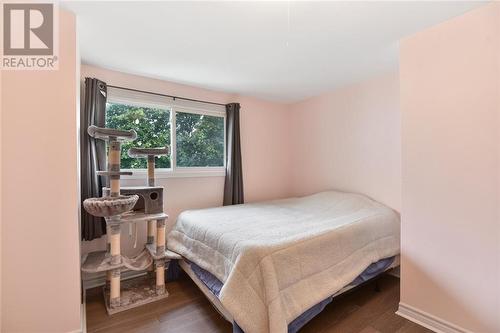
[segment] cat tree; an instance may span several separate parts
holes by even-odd
[[[103,190],[103,197],[86,199],[83,204],[86,211],[95,216],[104,217],[107,225],[107,250],[89,253],[83,262],[82,267],[82,272],[93,273],[106,272],[106,284],[103,290],[107,312],[112,314],[167,297],[168,293],[165,288],[165,275],[166,263],[168,259],[179,258],[175,253],[165,250],[165,227],[168,216],[163,212],[163,187],[155,187],[154,165],[156,156],[163,156],[168,154],[168,148],[131,148],[128,153],[133,157],[144,157],[148,159],[148,186],[138,187],[120,187],[120,175],[132,175],[132,172],[120,171],[121,142],[135,140],[137,136],[136,131],[126,131],[90,126],[87,133],[94,138],[106,141],[109,147],[107,171],[97,171],[98,175],[107,177],[107,186]],[[137,256],[130,258],[121,254],[120,243],[122,224],[148,222],[148,237],[144,248]],[[144,278],[133,279],[121,282],[121,272],[126,270],[143,271],[152,268],[156,270],[155,279],[150,274]]]

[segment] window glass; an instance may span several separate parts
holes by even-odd
[[[197,114],[181,112],[176,112],[176,163],[178,167],[224,167],[224,117]]]

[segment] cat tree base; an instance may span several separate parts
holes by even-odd
[[[143,276],[129,280],[121,281],[120,306],[110,307],[110,290],[104,287],[103,290],[104,299],[107,312],[110,315],[114,314],[153,302],[161,300],[168,297],[168,292],[165,288],[161,294],[157,293],[155,280],[147,277],[149,276]]]

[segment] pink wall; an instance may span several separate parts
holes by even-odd
[[[2,226],[3,216],[2,212],[3,202],[2,196],[3,190],[2,171],[3,159],[3,155],[1,150],[2,144],[2,136],[0,132],[0,279],[1,281],[3,275],[2,270],[3,270],[2,265]],[[2,80],[3,71],[0,70],[0,129],[2,129],[3,108],[3,104],[1,101],[3,100],[2,96],[3,92],[2,85],[3,78]],[[0,332],[2,328],[2,320],[3,316],[2,307],[2,287],[3,283],[0,282]]]
[[[494,3],[473,11],[410,37],[401,42],[400,67],[402,121],[402,174],[403,178],[402,227],[402,262],[401,303],[474,332],[489,333],[500,332],[500,222],[500,96],[500,3]]]
[[[307,194],[328,189],[338,189],[363,193],[399,211],[401,203],[400,142],[399,79],[396,72],[378,77],[309,99],[291,106],[292,160],[291,164],[293,172],[292,179],[293,193],[297,195]]]
[[[193,87],[109,70],[89,65],[82,65],[81,77],[96,77],[110,84],[115,85],[223,103],[236,102],[241,103],[241,132],[245,195],[246,202],[258,201],[286,197],[290,195],[290,186],[289,181],[290,175],[288,135],[287,105],[262,101],[250,97],[240,96]],[[183,210],[218,206],[222,205],[224,177],[209,177],[183,178],[167,178],[159,179],[158,183],[166,188],[165,205],[169,218],[168,227],[172,227],[179,213]],[[83,242],[82,247],[83,253],[104,248],[104,238],[90,242]],[[133,241],[128,235],[128,230],[123,230],[123,243],[124,253],[132,254],[138,251],[132,247]],[[145,241],[145,228],[139,228],[139,245]],[[124,185],[143,184],[143,180],[130,180],[122,182]]]
[[[58,71],[2,71],[2,97],[1,148],[2,158],[1,175],[2,191],[1,274],[2,332],[67,332],[80,330],[80,279],[78,214],[79,198],[77,127],[77,91],[79,62],[77,58],[75,16],[61,10],[60,15],[60,62]]]

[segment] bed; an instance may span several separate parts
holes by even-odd
[[[226,319],[233,322],[234,330],[249,333],[266,333],[295,332],[329,303],[333,297],[374,276],[399,264],[400,225],[398,214],[391,209],[363,195],[334,191],[327,191],[305,197],[182,212],[167,239],[168,248],[182,257],[179,263]]]

